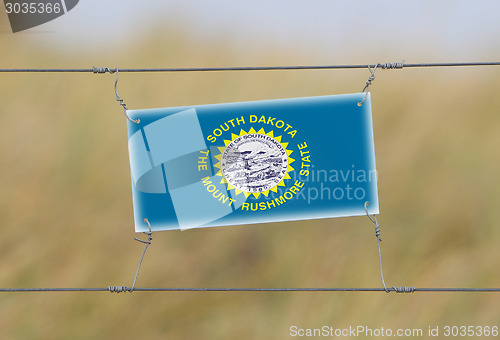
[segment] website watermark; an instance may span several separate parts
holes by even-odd
[[[474,338],[479,337],[498,337],[500,328],[496,325],[492,326],[488,325],[460,325],[428,326],[424,328],[389,328],[379,327],[375,328],[363,325],[350,326],[346,327],[334,327],[327,324],[317,328],[303,328],[295,325],[289,326],[289,335],[292,337],[344,337],[348,338],[355,337],[366,337],[370,338],[379,337],[428,337],[470,337]]]
[[[303,200],[310,204],[316,200],[361,201],[367,199],[367,188],[377,182],[377,170],[372,170],[368,171],[364,169],[358,169],[352,164],[350,168],[340,169],[311,169],[308,177],[302,176],[294,172],[290,173],[291,181],[304,183],[309,185],[305,185],[301,191],[290,197],[292,199]],[[288,188],[282,187],[277,187],[277,191],[269,193],[269,199],[277,199],[286,194]]]
[[[74,8],[79,2],[79,0],[39,0],[35,1],[19,0],[4,0],[5,11],[9,19],[13,33],[29,29],[43,24],[53,20],[65,14]]]

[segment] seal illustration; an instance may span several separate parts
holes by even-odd
[[[224,149],[221,159],[221,168],[223,175],[227,182],[242,192],[254,193],[266,191],[276,186],[282,181],[286,174],[288,166],[288,159],[287,154],[283,146],[276,140],[268,135],[257,133],[251,133],[239,137],[235,139]]]

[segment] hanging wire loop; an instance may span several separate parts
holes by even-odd
[[[365,93],[364,99],[359,102],[358,101],[358,106],[362,106],[367,98],[368,94],[368,90],[369,86],[371,86],[373,81],[375,80],[375,72],[377,68],[388,69],[402,69],[405,65],[403,60],[402,62],[390,63],[382,63],[384,64],[379,63],[375,65],[372,67],[371,65],[367,65],[368,68],[370,72],[370,75],[363,88],[362,93]]]
[[[370,216],[367,208],[369,204],[369,201],[365,201],[364,207],[366,214],[371,222],[375,224],[375,235],[377,239],[378,248],[379,262],[381,280],[383,285],[384,290],[388,293],[392,291],[399,293],[414,293],[416,289],[415,287],[395,287],[387,288],[385,282],[383,272],[382,260],[381,249],[381,245],[382,240],[380,236],[381,233],[380,226],[375,215]]]
[[[153,233],[151,229],[151,225],[148,219],[147,218],[143,220],[148,226],[148,231],[143,233],[147,236],[147,240],[142,240],[137,238],[133,238],[137,241],[145,244],[145,248],[144,249],[137,268],[133,283],[131,289],[126,286],[109,286],[107,289],[108,292],[115,293],[129,292],[132,293],[135,289],[135,287],[140,269],[146,252],[152,240],[152,235]]]
[[[375,224],[375,235],[377,238],[378,248],[379,260],[380,274],[382,283],[385,291],[388,293],[391,291],[387,289],[385,282],[383,273],[382,260],[380,242],[381,244],[382,240],[380,236],[381,233],[380,226],[375,215],[371,216],[370,215],[367,208],[369,204],[369,201],[365,201],[364,207],[366,214],[370,220],[371,222]]]
[[[119,78],[119,70],[117,67],[115,70],[116,74],[116,78],[114,87],[115,91],[116,99],[123,108],[125,117],[131,122],[136,123],[140,123],[140,119],[138,119],[134,120],[129,117],[127,111],[128,109],[124,101],[119,95],[117,91],[117,86]]]
[[[371,74],[366,82],[364,87],[362,91],[362,93],[365,93],[365,95],[362,101],[358,102],[358,106],[362,106],[364,103],[368,95],[368,91],[367,91],[372,82],[375,78],[375,72],[377,68],[377,67],[382,64],[376,64],[372,69],[369,65],[368,68]]]
[[[144,249],[138,266],[136,272],[134,279],[133,284],[129,292],[133,292],[135,287],[138,276],[144,257],[149,245],[150,245],[153,238],[152,239],[152,234],[151,225],[148,219],[146,218],[145,217],[144,221],[148,226],[148,232],[143,232],[147,237],[146,241],[137,238],[133,238],[137,241],[145,244],[145,248]]]
[[[93,67],[92,70],[94,74],[103,74],[108,73],[112,74],[116,73],[116,78],[114,86],[115,94],[116,99],[123,108],[125,117],[130,121],[134,123],[140,123],[140,119],[138,119],[134,120],[130,118],[127,112],[128,109],[125,102],[124,101],[119,95],[117,90],[117,86],[119,78],[119,69],[117,68],[99,67]]]

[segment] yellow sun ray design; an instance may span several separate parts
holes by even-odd
[[[220,154],[214,156],[218,162],[213,166],[218,169],[216,175],[221,177],[220,183],[223,183],[227,185],[228,190],[233,190],[236,195],[242,194],[246,197],[253,195],[256,199],[262,194],[267,197],[268,197],[270,191],[277,193],[278,187],[284,187],[285,185],[284,180],[291,179],[289,172],[294,171],[294,169],[290,164],[296,161],[290,157],[293,151],[287,149],[288,143],[281,143],[282,136],[274,136],[274,132],[272,130],[266,133],[262,127],[258,132],[252,127],[248,132],[242,129],[241,129],[239,134],[231,133],[231,140],[224,140],[224,147],[218,147]],[[224,152],[229,145],[238,138],[248,134],[253,134],[271,137],[277,144],[281,145],[282,150],[286,151],[286,155],[281,157],[286,157],[286,161],[285,165],[280,165],[287,168],[281,170],[280,179],[278,183],[269,185],[267,189],[259,192],[252,192],[248,190],[242,190],[242,187],[238,188],[236,184],[227,179],[224,175],[221,163]],[[253,170],[240,170],[243,171],[248,171],[251,173],[262,173],[262,170]],[[267,160],[261,161],[261,165],[264,162],[271,162]],[[248,163],[245,163],[245,169],[247,169]],[[238,160],[242,160],[240,156]]]

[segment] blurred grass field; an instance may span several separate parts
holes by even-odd
[[[131,285],[143,245],[133,241],[134,234],[125,118],[114,98],[112,75],[75,74],[5,74],[0,74],[0,228],[0,287],[105,287],[109,285]],[[500,204],[499,159],[500,132],[499,68],[481,68],[378,70],[371,90],[380,201],[385,277],[388,285],[427,287],[500,287],[498,208]],[[416,293],[409,295],[369,293],[136,293],[131,294],[89,293],[0,293],[0,339],[280,339],[289,337],[289,327],[356,326],[427,329],[428,325],[499,325],[499,294]],[[138,278],[138,287],[381,287],[373,226],[366,217],[347,218],[155,233]],[[367,70],[344,71],[296,71],[158,74],[120,74],[119,93],[131,109],[312,96],[360,92],[369,74]],[[251,62],[234,53],[223,43],[200,46],[201,54],[193,53],[190,43],[178,37],[155,45],[153,37],[141,46],[124,46],[105,55],[82,54],[69,58],[34,43],[29,35],[16,40],[4,33],[0,39],[1,67],[113,67],[196,66],[255,65],[301,64],[308,57],[304,51],[269,51]]]

